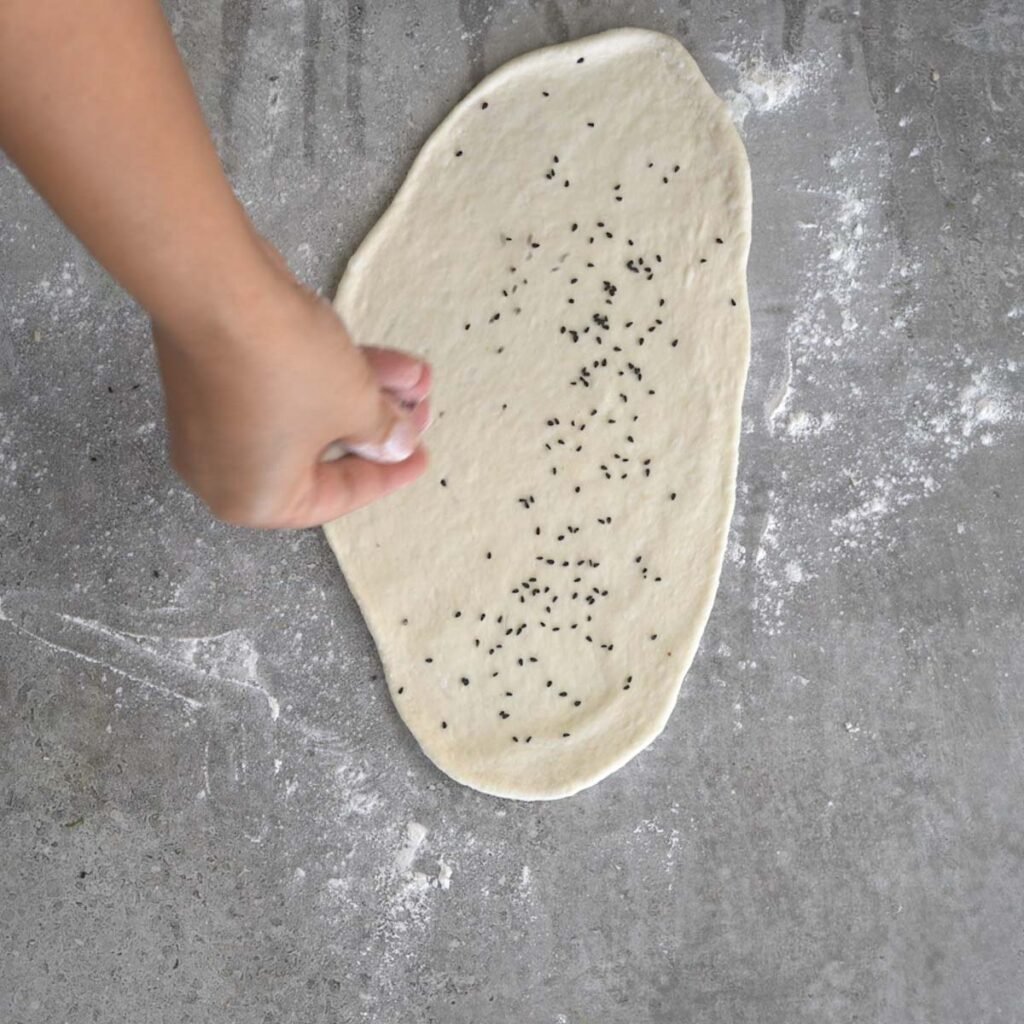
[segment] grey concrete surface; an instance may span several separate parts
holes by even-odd
[[[755,235],[750,270],[755,345],[746,401],[738,502],[720,594],[700,652],[665,735],[623,771],[577,798],[543,806],[497,801],[453,784],[427,763],[391,708],[369,636],[319,533],[262,536],[214,524],[167,468],[159,391],[143,318],[66,233],[9,164],[0,167],[0,1016],[12,1024],[103,1022],[405,1022],[557,1024],[978,1024],[1024,1021],[1024,598],[1024,15],[1015,0],[935,2],[457,2],[171,0],[167,10],[232,178],[254,218],[309,284],[332,291],[344,259],[386,204],[418,146],[456,98],[504,59],[543,44],[629,23],[677,34],[741,119],[755,183]],[[428,830],[406,870],[399,856],[412,821]]]

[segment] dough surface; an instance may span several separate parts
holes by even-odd
[[[348,264],[335,304],[359,343],[408,348],[435,366],[435,423],[427,437],[432,467],[415,485],[325,528],[328,538],[376,641],[395,706],[428,757],[452,778],[486,793],[518,799],[550,799],[574,794],[622,766],[663,730],[711,609],[733,504],[742,397],[750,349],[745,274],[750,235],[750,180],[744,149],[726,111],[680,43],[658,33],[625,28],[527,54],[495,71],[462,100],[428,140],[391,205]]]

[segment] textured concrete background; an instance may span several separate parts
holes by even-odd
[[[178,0],[167,8],[232,177],[254,218],[308,283],[332,291],[344,259],[386,204],[420,143],[456,98],[504,59],[543,44],[627,23],[677,34],[742,121],[755,185],[755,238],[749,275],[755,328],[736,512],[719,600],[667,733],[623,771],[579,797],[546,806],[496,801],[455,785],[427,763],[391,708],[368,634],[319,533],[253,535],[214,524],[167,469],[159,394],[143,318],[74,243],[9,165],[0,166],[0,702],[0,1019],[17,1024],[106,1021],[781,1024],[859,1021],[940,1024],[1024,1021],[1024,701],[1024,354],[1024,20],[1017,0],[943,2],[457,2]]]

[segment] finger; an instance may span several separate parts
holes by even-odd
[[[418,402],[429,393],[431,381],[429,367],[420,359],[398,350],[366,346],[361,349],[369,364],[380,387],[394,393],[403,401]]]
[[[410,414],[402,410],[387,392],[379,392],[379,410],[372,425],[339,439],[345,451],[370,461],[381,463],[399,463],[408,459],[419,443],[422,431]],[[332,445],[328,452],[336,446]]]
[[[432,412],[430,400],[426,397],[416,405],[409,413],[409,418],[413,426],[420,435],[426,432],[432,422]]]
[[[382,389],[374,363],[387,381],[407,387],[412,394],[424,377],[423,364],[410,357],[392,350],[371,349],[369,355],[361,348],[349,348],[348,353],[355,361],[351,368],[353,389],[346,411],[350,425],[347,432],[336,439],[350,452],[370,461],[386,463],[402,462],[409,457],[418,445],[421,431],[402,407],[401,399],[388,390]]]
[[[309,497],[281,525],[290,529],[321,525],[366,505],[410,483],[420,476],[426,468],[428,459],[425,449],[419,448],[407,459],[401,463],[378,464],[359,458],[347,457],[335,462],[319,464],[314,470],[314,476]]]
[[[412,404],[417,404],[425,400],[431,392],[433,384],[433,376],[432,369],[428,363],[422,363],[423,370],[419,382],[411,388],[401,392],[401,399]]]
[[[405,461],[402,457],[387,458],[381,456],[377,446],[370,444],[354,444],[347,446],[343,441],[334,441],[322,453],[319,461],[324,462],[336,461],[350,454],[378,462],[391,463]],[[429,399],[425,399],[408,412],[407,420],[411,428],[410,437],[414,438],[413,445],[418,444],[419,439],[432,423],[432,411]]]

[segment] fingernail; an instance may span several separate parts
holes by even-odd
[[[420,435],[414,424],[405,416],[396,419],[388,436],[382,442],[347,442],[348,451],[367,460],[382,463],[396,463],[404,461],[412,455],[419,442]]]

